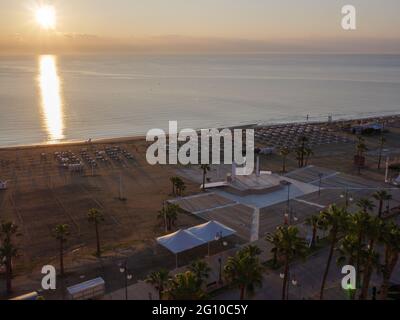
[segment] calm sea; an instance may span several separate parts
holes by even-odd
[[[326,119],[331,113],[334,118],[344,118],[395,113],[400,112],[400,55],[304,55],[256,54],[250,55],[94,55],[0,57],[0,146],[55,142],[139,135],[144,134],[151,128],[167,128],[169,120],[178,120],[180,128],[204,128],[265,122],[304,121],[308,113],[312,120]]]

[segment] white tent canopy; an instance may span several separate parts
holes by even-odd
[[[195,247],[200,246],[207,243],[205,241],[198,238],[194,235],[186,230],[179,230],[176,232],[156,239],[158,243],[166,248],[175,254],[191,249]]]
[[[187,229],[188,233],[189,232],[198,238],[206,242],[211,242],[234,234],[236,231],[216,221],[210,221],[206,223],[201,225],[200,225]]]

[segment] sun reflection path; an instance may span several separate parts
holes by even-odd
[[[61,87],[61,81],[57,71],[57,60],[55,56],[51,55],[43,55],[39,57],[39,85],[41,97],[41,104],[43,115],[43,125],[46,129],[48,136],[48,142],[56,142],[64,138],[63,107],[63,103]]]

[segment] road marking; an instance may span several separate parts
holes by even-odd
[[[313,206],[323,209],[327,206],[325,206],[315,203],[311,202],[300,199],[293,199],[293,200],[303,203]]]

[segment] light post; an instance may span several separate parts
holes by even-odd
[[[290,206],[290,187],[292,183],[288,181],[283,181],[282,184],[287,186],[287,203],[285,217],[288,217],[289,216]]]
[[[219,273],[218,282],[221,286],[223,284],[222,277],[222,255],[221,253],[218,259],[219,267]],[[222,239],[223,237],[222,232],[218,232],[215,237],[215,240],[218,241]],[[225,241],[222,241],[222,245],[225,247],[229,244]]]
[[[352,202],[354,200],[350,193],[349,192],[347,188],[345,190],[340,196],[342,199],[345,199],[345,208],[347,209],[349,205],[349,202]]]
[[[223,282],[222,281],[222,258],[220,257],[218,258],[219,266],[219,278],[218,282],[221,286]]]
[[[285,220],[285,225],[291,225],[293,221],[296,222],[299,220],[296,214],[293,214],[293,208],[291,208],[284,214]]]
[[[121,265],[120,266],[119,271],[120,269],[120,273],[124,275],[125,285],[125,299],[128,300],[128,281],[132,279],[133,278],[132,274],[130,274],[129,270],[127,267],[127,261],[125,261],[125,263]]]
[[[289,295],[290,283],[295,287],[299,286],[298,281],[295,276],[291,277],[291,273],[289,271],[287,276],[288,276],[286,288],[286,300],[289,300]],[[280,273],[280,275],[279,275],[282,280],[284,279],[285,275],[284,273]]]
[[[319,178],[319,187],[318,194],[320,198],[321,195],[321,186],[323,175],[323,173],[320,173],[318,174]]]

